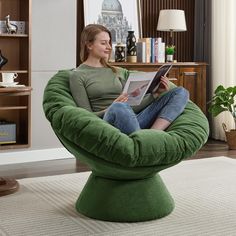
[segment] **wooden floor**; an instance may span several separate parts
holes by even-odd
[[[18,164],[4,165],[0,166],[0,177],[10,177],[18,179],[23,178],[54,175],[63,174],[85,171],[90,170],[86,166],[80,163],[76,163],[76,159],[65,159],[61,160],[45,161],[38,162]],[[224,156],[236,159],[236,150],[228,150],[228,147],[226,143],[221,141],[209,140],[203,147],[200,151],[199,151],[192,157],[189,159],[210,158],[220,156]]]

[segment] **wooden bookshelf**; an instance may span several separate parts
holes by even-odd
[[[4,57],[8,59],[8,63],[4,65],[0,71],[0,73],[5,72],[13,72],[18,74],[18,77],[14,80],[25,87],[0,87],[0,121],[10,122],[16,124],[16,143],[6,144],[0,144],[0,150],[11,149],[26,148],[31,145],[31,93],[32,89],[31,84],[31,0],[0,0],[0,20],[4,21],[6,15],[10,15],[10,21],[25,21],[25,34],[20,34],[18,33],[14,34],[0,33],[0,48]]]

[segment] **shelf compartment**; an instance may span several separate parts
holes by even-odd
[[[26,29],[29,27],[27,27],[29,20],[29,16],[28,12],[29,6],[29,1],[27,0],[0,0],[1,11],[0,12],[0,19],[5,19],[6,15],[10,15],[10,21],[25,21],[26,23]]]
[[[24,71],[28,70],[29,66],[30,50],[28,46],[29,42],[29,38],[21,37],[10,37],[12,38],[6,37],[0,37],[0,42],[2,55],[6,58],[7,58],[8,62],[4,65],[3,64],[2,70],[24,70]]]
[[[25,87],[1,87],[0,85],[0,89],[6,88],[5,89],[6,92],[7,91],[10,89],[12,90],[14,89],[16,90],[17,88],[17,92],[20,91],[28,91],[32,89],[30,86],[31,85],[31,81],[30,79],[31,75],[29,74],[27,70],[3,70],[0,72],[5,73],[17,73],[18,75],[18,76],[15,80],[14,78],[14,82],[18,82],[21,85],[25,85]],[[5,91],[1,90],[0,93]],[[7,88],[8,90],[6,90]]]
[[[30,97],[28,96],[7,96],[6,98],[0,97],[3,99],[0,99],[0,119],[2,115],[2,113],[6,110],[17,110],[17,109],[21,110],[29,108],[30,101]],[[4,118],[3,116],[2,118]]]
[[[27,145],[29,142],[29,131],[28,127],[29,119],[29,109],[16,109],[14,110],[0,110],[0,120],[16,124],[16,144],[13,145],[16,145],[18,144],[23,145]],[[7,146],[10,144],[3,144],[0,146],[0,150],[2,145]]]

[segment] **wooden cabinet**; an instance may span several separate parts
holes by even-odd
[[[0,73],[5,72],[14,72],[18,74],[18,76],[14,81],[26,87],[0,87],[0,121],[10,122],[16,124],[16,143],[12,144],[0,144],[0,150],[2,149],[25,148],[30,146],[31,134],[31,0],[0,0],[0,20],[4,21],[6,16],[10,14],[10,21],[20,21],[25,23],[25,33],[19,32],[19,31],[15,34],[0,33],[0,48],[2,53],[9,61],[1,68]],[[1,81],[1,74],[0,79]]]
[[[188,90],[190,94],[190,99],[200,107],[202,111],[206,114],[206,69],[207,63],[182,62],[180,63],[174,63],[172,68],[168,75],[169,79],[178,86],[182,86]],[[152,63],[112,63],[112,65],[121,67],[125,68],[129,70],[147,71],[154,71],[158,69],[163,64],[159,63],[158,64]]]

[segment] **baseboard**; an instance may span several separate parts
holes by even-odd
[[[20,163],[33,162],[51,160],[63,159],[70,158],[74,158],[72,154],[68,152],[65,148],[55,148],[51,149],[34,150],[24,151],[19,151],[13,152],[1,153],[0,158],[0,165],[15,164]]]

